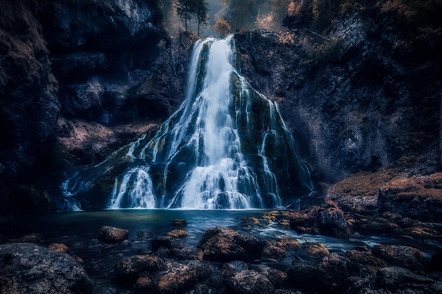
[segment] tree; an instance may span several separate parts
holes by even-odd
[[[215,24],[214,29],[221,37],[225,37],[230,31],[231,30],[231,26],[229,24],[226,20],[220,19]]]
[[[208,3],[205,1],[207,0],[196,0],[197,2],[196,10],[196,14],[198,25],[198,36],[200,33],[200,24],[207,24],[208,22]]]
[[[188,27],[186,23],[192,19],[192,13],[193,15],[196,11],[196,1],[198,0],[178,0],[176,4],[177,6],[177,13],[184,22],[186,31]]]

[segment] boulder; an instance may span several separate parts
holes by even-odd
[[[153,251],[155,252],[162,247],[166,248],[167,249],[172,249],[172,243],[169,237],[159,237],[151,239],[152,252]]]
[[[184,246],[185,247],[173,248],[169,251],[169,255],[173,258],[179,260],[202,260],[203,253],[200,249],[196,248],[192,248]]]
[[[109,226],[104,226],[100,228],[98,238],[101,241],[105,243],[120,243],[128,238],[128,230]]]
[[[350,287],[346,293],[351,294],[373,293],[396,294],[405,294],[409,293],[424,294],[436,294],[442,292],[442,283],[416,274],[407,269],[400,267],[386,267],[362,280],[357,281]]]
[[[233,276],[237,273],[241,271],[248,270],[249,268],[247,264],[242,261],[232,261],[234,262],[230,262],[223,265],[222,270],[222,277],[225,279],[227,279]]]
[[[92,293],[92,285],[87,274],[81,265],[68,255],[53,251],[35,244],[25,243],[13,243],[11,244],[0,245],[0,293],[32,293],[36,294],[53,293]]]
[[[276,287],[280,287],[284,284],[287,279],[287,274],[284,272],[270,267],[262,264],[257,264],[259,265],[250,265],[250,269],[255,271],[263,275]]]
[[[51,250],[58,251],[56,252],[64,253],[66,254],[68,250],[68,248],[65,244],[61,243],[53,243],[47,247]]]
[[[183,219],[175,219],[172,224],[174,226],[187,226],[187,221]]]
[[[394,212],[404,216],[424,221],[438,222],[442,213],[442,173],[437,173],[424,177],[416,177],[392,180],[379,190],[378,205],[380,211],[385,211]]]
[[[432,256],[427,266],[427,270],[430,271],[442,271],[442,251],[440,251],[432,255]]]
[[[121,282],[127,283],[133,282],[138,279],[143,272],[154,273],[164,268],[165,265],[162,259],[158,257],[146,255],[140,255],[136,256],[125,257],[115,266],[115,270],[116,278]]]
[[[349,260],[349,264],[351,271],[354,275],[360,276],[365,278],[365,277],[378,271],[379,269],[387,266],[387,263],[382,259],[373,255],[371,251],[366,247],[358,247],[360,248],[355,248],[346,252],[345,257]]]
[[[376,256],[383,259],[390,265],[399,266],[413,270],[419,270],[423,269],[425,260],[423,254],[417,249],[412,247],[396,245],[377,245],[372,248],[372,253]]]
[[[203,252],[203,259],[215,261],[226,262],[236,260],[246,260],[244,261],[255,259],[260,257],[265,243],[251,236],[242,235],[235,231],[219,227],[216,227],[205,231],[196,248],[200,248]]]
[[[293,287],[299,289],[310,292],[321,290],[321,283],[319,279],[318,268],[314,266],[304,263],[293,263],[287,272],[287,283]]]
[[[12,244],[13,243],[29,243],[42,244],[42,240],[43,238],[42,234],[38,233],[31,233],[26,235],[25,235],[17,239],[14,239],[10,240]]]
[[[187,232],[183,230],[177,229],[175,230],[173,230],[165,234],[167,236],[174,238],[182,238],[187,236]]]
[[[268,279],[265,275],[252,270],[243,270],[233,274],[233,275],[225,280],[228,288],[235,293],[242,294],[261,294],[274,293],[274,287],[272,283]]]
[[[187,263],[167,262],[165,270],[158,273],[155,278],[153,288],[154,286],[155,291],[162,293],[180,293],[192,288],[199,282],[203,281],[209,278],[212,273],[212,269],[209,265],[196,261],[191,261]]]
[[[323,258],[318,268],[319,278],[323,285],[332,292],[337,292],[342,293],[344,290],[346,285],[347,279],[352,274],[349,267],[349,260],[345,257],[339,255],[335,253],[331,253]]]
[[[323,244],[315,242],[305,242],[300,245],[299,250],[296,251],[296,254],[299,255],[309,258],[321,258],[329,254],[328,250]]]

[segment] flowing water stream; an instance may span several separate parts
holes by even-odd
[[[129,145],[117,151],[105,161],[94,167],[75,172],[62,185],[65,198],[60,210],[140,208],[232,209],[271,208],[290,204],[293,200],[310,194],[314,189],[308,170],[298,157],[294,140],[284,123],[275,103],[253,89],[235,68],[236,60],[234,39],[230,36],[222,40],[210,39],[200,40],[194,46],[188,77],[185,99],[180,108],[155,131],[145,134]]]

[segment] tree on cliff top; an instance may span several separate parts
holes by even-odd
[[[200,24],[207,24],[208,22],[208,3],[204,0],[195,0],[197,1],[196,14],[198,25],[198,36],[200,33]]]
[[[230,32],[231,28],[231,27],[227,21],[222,19],[219,19],[215,24],[214,29],[216,33],[222,37],[224,37]]]

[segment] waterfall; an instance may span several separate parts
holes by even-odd
[[[313,191],[313,187],[308,170],[299,160],[293,138],[283,122],[275,103],[253,89],[235,68],[235,46],[233,36],[220,40],[210,38],[198,41],[193,49],[184,102],[177,111],[155,131],[143,135],[139,139],[117,151],[105,161],[92,168],[77,172],[62,184],[65,197],[66,207],[103,208],[178,208],[201,209],[234,209],[278,207]]]

